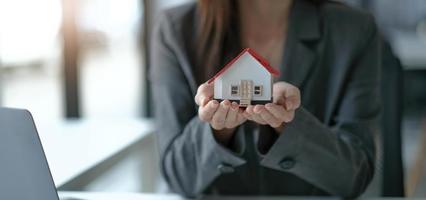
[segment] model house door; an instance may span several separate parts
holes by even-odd
[[[252,97],[253,83],[251,80],[241,80],[240,87],[240,91],[241,93],[240,98],[241,96],[240,102],[240,106],[245,107],[251,104]]]

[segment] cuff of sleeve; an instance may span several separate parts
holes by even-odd
[[[201,155],[203,165],[204,164],[210,165],[215,167],[214,164],[226,164],[235,167],[242,165],[247,162],[241,157],[245,145],[240,139],[243,134],[242,127],[238,128],[233,142],[232,142],[231,146],[234,146],[230,149],[217,142],[213,135],[213,132],[209,124],[205,123],[204,128],[205,130],[203,131],[204,135],[203,140],[203,155]]]
[[[327,167],[338,161],[334,158],[333,148],[324,148],[324,144],[329,146],[336,145],[329,142],[333,140],[331,135],[327,135],[326,129],[319,120],[308,111],[303,108],[299,108],[295,114],[295,119],[285,127],[278,139],[260,163],[265,167],[294,174],[304,180],[329,193],[337,193],[331,191],[345,191],[344,185],[333,180],[333,176],[328,175],[334,172],[338,174],[345,174],[345,170],[349,171],[345,168]]]
[[[303,137],[308,137],[302,134],[311,132],[310,128],[314,126],[309,126],[309,121],[310,117],[307,115],[312,115],[303,108],[299,108],[295,114],[295,118],[292,122],[287,124],[283,131],[275,142],[263,158],[260,164],[266,167],[282,171],[292,171],[296,164],[296,160],[300,153],[301,149],[303,145]]]
[[[367,159],[365,153],[361,152],[364,148],[351,141],[346,141],[328,127],[322,123],[312,114],[303,108],[299,108],[295,114],[295,119],[285,127],[278,139],[261,161],[262,166],[293,174],[330,194],[346,196],[353,193],[355,188],[357,190],[358,178],[362,176],[370,176],[368,171],[371,167],[366,165]]]
[[[221,144],[217,142],[213,135],[213,132],[209,124],[201,121],[202,126],[201,129],[204,129],[198,133],[202,134],[200,143],[194,145],[199,147],[198,153],[200,151],[199,162],[202,176],[205,179],[202,181],[203,185],[199,185],[200,189],[205,188],[217,177],[222,174],[226,174],[234,172],[236,168],[246,163],[246,160],[241,157],[242,152],[243,153],[245,146],[242,139],[244,135],[243,127],[238,128],[233,142],[236,147],[237,152],[234,152]]]

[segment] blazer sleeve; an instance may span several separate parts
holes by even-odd
[[[372,178],[374,173],[375,148],[373,137],[379,130],[379,118],[381,106],[379,97],[380,67],[380,38],[372,18],[367,33],[367,40],[360,50],[360,54],[353,65],[339,104],[330,124],[324,124],[302,106],[296,112],[294,120],[286,126],[282,133],[272,145],[262,159],[261,164],[266,167],[294,174],[329,193],[337,196],[348,197],[354,197],[359,195],[365,190]]]
[[[172,190],[188,197],[193,197],[201,194],[206,187],[218,176],[223,173],[230,173],[238,166],[242,165],[246,162],[239,154],[227,148],[216,142],[209,124],[201,121],[197,115],[197,109],[191,89],[180,65],[179,58],[176,54],[176,50],[173,44],[176,36],[169,18],[164,14],[155,28],[152,37],[150,63],[151,68],[150,73],[150,79],[154,105],[157,128],[157,137],[160,153],[162,174]],[[235,135],[243,135],[241,126]]]

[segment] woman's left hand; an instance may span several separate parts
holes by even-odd
[[[244,115],[247,119],[257,122],[259,124],[265,125],[267,124],[274,128],[278,133],[281,133],[283,129],[285,124],[291,122],[294,118],[295,110],[300,107],[301,101],[300,92],[298,88],[288,83],[284,82],[276,82],[273,86],[273,103],[269,103],[265,105],[251,105],[246,108]]]

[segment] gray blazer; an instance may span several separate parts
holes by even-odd
[[[161,158],[161,166],[164,177],[172,190],[186,196],[193,197],[204,194],[237,195],[333,195],[345,197],[359,196],[367,187],[374,173],[375,148],[373,138],[378,129],[380,109],[379,93],[380,39],[373,18],[368,14],[348,7],[339,3],[327,2],[319,6],[304,0],[295,0],[290,15],[290,26],[281,68],[282,75],[279,79],[293,84],[301,90],[302,98],[302,106],[296,112],[295,119],[287,125],[282,134],[278,137],[270,127],[247,122],[239,126],[231,146],[223,146],[215,141],[209,124],[201,121],[197,116],[197,107],[193,99],[199,84],[193,74],[195,24],[197,9],[194,3],[167,10],[162,15],[153,34],[151,49],[150,75],[158,127],[158,139]],[[236,54],[223,56],[231,58]]]

